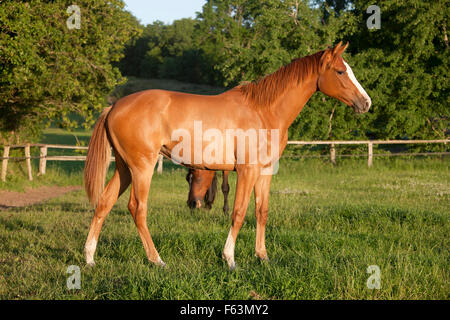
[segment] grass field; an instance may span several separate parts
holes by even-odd
[[[231,273],[221,256],[231,221],[222,214],[222,196],[219,192],[213,211],[190,211],[186,205],[187,196],[186,169],[166,163],[163,175],[154,175],[149,198],[149,228],[161,256],[169,268],[162,269],[149,264],[135,226],[127,209],[128,192],[122,196],[106,220],[98,243],[95,268],[85,267],[83,249],[93,212],[83,191],[77,191],[41,204],[23,208],[0,210],[0,299],[450,299],[449,273],[450,185],[449,158],[401,158],[393,159],[375,158],[373,167],[368,169],[366,159],[339,159],[337,166],[332,166],[327,159],[281,160],[279,173],[273,178],[266,241],[270,262],[262,263],[254,257],[255,227],[254,205],[252,200],[236,244],[237,269]],[[83,162],[48,162],[46,176],[34,176],[34,182],[27,181],[24,164],[9,163],[7,182],[0,182],[0,190],[23,191],[45,185],[82,185]],[[175,81],[131,79],[125,86],[118,88],[112,96],[117,97],[144,89],[156,88],[199,93],[220,93],[221,88],[185,84]],[[40,143],[73,145],[80,141],[87,143],[91,133],[82,131],[69,133],[57,128],[46,129]],[[70,264],[81,268],[81,290],[68,290],[66,284]],[[377,265],[381,273],[381,289],[367,288],[367,267]],[[231,177],[231,204],[234,197],[235,173]],[[49,155],[62,153],[56,150],[49,150]]]
[[[448,170],[449,160],[445,159],[414,159],[376,160],[372,169],[367,168],[366,160],[343,160],[335,167],[323,160],[281,161],[279,174],[273,177],[267,233],[267,246],[270,262],[262,263],[254,257],[255,223],[253,198],[236,244],[237,269],[231,273],[221,256],[231,219],[222,215],[222,195],[220,193],[212,211],[199,210],[191,212],[186,205],[187,192],[186,169],[168,165],[162,175],[155,174],[149,198],[149,228],[158,249],[168,268],[162,269],[147,263],[143,247],[131,217],[127,210],[128,191],[118,202],[106,220],[98,244],[95,268],[85,267],[83,249],[93,212],[83,191],[72,193],[45,203],[24,208],[0,211],[0,299],[9,299],[449,299],[449,292],[450,175]],[[60,165],[52,163],[45,177],[36,177],[33,186],[45,184],[81,185],[82,164]],[[81,290],[67,290],[67,268],[71,265],[81,266]],[[366,284],[370,274],[366,273],[369,265],[378,265],[381,272],[381,290],[369,290]],[[0,185],[1,189],[9,188],[8,183],[20,190],[29,183],[18,177]],[[235,174],[231,174],[232,193],[235,185]]]

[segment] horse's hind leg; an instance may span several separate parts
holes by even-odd
[[[96,207],[94,216],[92,220],[89,233],[85,245],[85,251],[86,261],[89,266],[94,266],[94,256],[99,236],[104,220],[111,210],[120,195],[126,190],[129,185],[131,180],[130,173],[128,169],[121,158],[116,153],[116,169],[113,176],[107,185],[102,194]]]
[[[131,169],[132,173],[132,184],[130,197],[129,208],[134,220],[143,244],[148,260],[160,266],[165,266],[165,263],[161,260],[148,229],[147,222],[147,201],[153,173],[157,160],[157,156],[149,160],[150,161],[144,166],[137,167]],[[145,167],[145,169],[141,168]]]

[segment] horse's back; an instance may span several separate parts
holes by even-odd
[[[126,113],[128,117],[138,113],[141,116],[148,113],[156,113],[163,114],[168,111],[174,115],[181,115],[189,113],[198,113],[204,116],[205,112],[219,112],[225,108],[229,109],[235,107],[241,103],[236,96],[228,92],[218,95],[203,95],[156,89],[152,89],[131,94],[120,99],[115,103],[111,117],[115,114],[120,115]]]
[[[120,99],[114,104],[114,107],[111,113],[114,114],[114,113],[119,114],[126,113],[129,115],[134,113],[138,113],[152,111],[157,111],[155,109],[159,109],[165,106],[170,102],[170,98],[171,92],[166,90],[152,89],[138,92],[131,94]]]
[[[172,135],[182,129],[193,137],[201,131],[205,131],[209,129],[219,130],[223,134],[229,129],[241,129],[245,131],[250,128],[263,128],[263,123],[254,109],[247,106],[238,90],[231,90],[222,94],[208,96],[161,90],[147,90],[130,95],[118,100],[112,109],[108,118],[108,125],[113,144],[122,145],[126,149],[126,144],[134,145],[133,149],[138,149],[138,144],[144,149],[158,149],[163,146],[170,151],[179,141],[173,139]]]

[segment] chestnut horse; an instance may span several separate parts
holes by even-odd
[[[202,207],[202,198],[206,209],[211,209],[214,202],[217,190],[217,175],[215,171],[193,169],[189,169],[186,179],[189,184],[189,190],[187,204],[189,208],[194,209]],[[221,188],[224,198],[223,214],[227,215],[229,210],[228,202],[229,186],[228,179],[229,171],[223,171]]]
[[[237,183],[231,225],[222,255],[231,270],[235,268],[234,252],[236,238],[243,223],[252,191],[255,196],[256,232],[255,255],[264,261],[268,259],[265,243],[265,229],[269,205],[269,191],[273,169],[287,143],[288,129],[312,95],[318,91],[345,103],[358,113],[368,112],[372,101],[356,79],[350,67],[341,56],[348,44],[340,43],[335,47],[298,59],[256,82],[238,86],[219,95],[206,96],[159,90],[147,90],[124,97],[103,111],[94,129],[89,145],[84,175],[86,191],[91,203],[96,207],[85,246],[87,265],[94,265],[94,256],[100,231],[104,220],[121,194],[132,184],[128,208],[138,229],[148,260],[156,265],[165,266],[151,238],[147,224],[147,201],[154,168],[160,153],[190,168],[205,170],[226,171],[237,171]],[[203,147],[202,140],[210,141],[212,137],[200,136],[200,142],[196,130],[200,123],[202,128],[221,133],[230,130],[271,132],[271,137],[266,147],[271,150],[269,162],[253,156],[250,147],[234,144],[233,155],[226,151],[227,161],[210,161],[201,157],[213,148],[220,153],[220,142]],[[105,176],[110,162],[111,146],[114,152],[116,164],[114,175],[105,188]],[[272,154],[273,148],[278,148],[277,153]],[[183,147],[188,144],[192,150]]]

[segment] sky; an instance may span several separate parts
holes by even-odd
[[[125,9],[129,11],[140,20],[143,25],[150,24],[157,20],[170,24],[175,20],[182,18],[196,18],[196,12],[200,12],[206,1],[204,0],[124,0],[126,7]]]

